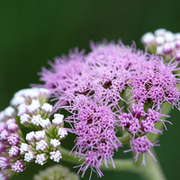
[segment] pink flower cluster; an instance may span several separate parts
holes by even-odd
[[[104,174],[99,170],[103,160],[106,166],[110,163],[114,168],[113,157],[113,150],[118,150],[122,145],[115,133],[119,130],[122,136],[125,130],[129,133],[131,150],[137,153],[135,160],[137,161],[138,153],[143,153],[143,165],[145,165],[145,153],[148,152],[155,159],[150,150],[151,147],[157,145],[156,142],[150,142],[146,135],[149,133],[161,133],[163,131],[155,128],[155,123],[161,121],[164,125],[164,121],[160,118],[163,116],[167,117],[169,116],[161,114],[161,105],[166,102],[175,106],[179,109],[179,93],[177,87],[179,80],[174,72],[178,70],[178,62],[171,61],[167,64],[163,64],[163,58],[158,56],[148,54],[136,49],[134,45],[130,47],[124,45],[120,40],[117,44],[113,42],[107,43],[106,41],[95,44],[91,41],[91,52],[85,55],[84,51],[78,52],[78,48],[70,52],[69,56],[64,56],[55,59],[55,63],[50,63],[53,69],[49,70],[42,68],[40,80],[46,82],[41,86],[50,90],[51,95],[57,101],[55,105],[54,111],[63,107],[72,114],[64,120],[70,123],[72,129],[68,130],[77,135],[73,151],[84,160],[79,171],[83,171],[82,177],[89,166],[93,172],[94,170],[100,177]],[[146,111],[144,107],[149,107]]]

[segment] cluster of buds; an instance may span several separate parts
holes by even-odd
[[[175,58],[178,62],[180,59],[180,33],[173,33],[170,31],[165,30],[167,29],[157,29],[156,31],[155,29],[154,35],[152,32],[148,32],[143,35],[141,39],[142,44],[143,43],[150,53],[156,54],[164,56],[167,61],[171,60],[175,55]]]
[[[131,107],[131,113],[129,110],[129,113],[125,113],[125,112],[118,116],[118,120],[123,131],[127,130],[126,131],[130,134],[131,134],[130,145],[131,149],[124,152],[127,152],[132,151],[136,153],[135,159],[135,163],[138,159],[138,155],[141,153],[143,154],[143,158],[142,165],[145,165],[145,154],[147,151],[156,162],[155,156],[154,158],[153,154],[150,152],[150,148],[154,146],[158,146],[160,145],[156,143],[159,141],[157,141],[153,143],[146,137],[147,133],[151,133],[158,134],[158,133],[162,134],[163,130],[156,129],[155,126],[156,123],[161,121],[164,125],[166,130],[167,130],[167,128],[164,122],[169,122],[167,123],[173,124],[169,121],[160,119],[162,116],[169,117],[168,115],[164,115],[157,111],[150,108],[149,107],[146,113],[144,110],[143,104],[135,104],[133,103]]]
[[[18,172],[18,173],[23,171],[26,165],[26,164],[23,160],[20,154],[20,146],[23,141],[24,143],[24,139],[21,131],[19,128],[18,124],[16,123],[15,114],[16,114],[15,109],[9,106],[5,110],[0,113],[0,166],[1,170],[0,173],[0,177],[2,180],[6,180],[10,178],[13,174],[14,172]]]
[[[38,164],[42,165],[50,159],[58,163],[62,157],[59,149],[61,142],[59,142],[67,136],[67,131],[63,127],[63,120],[64,116],[60,114],[54,114],[54,118],[51,122],[50,118],[53,110],[53,106],[47,103],[49,95],[49,90],[42,88],[31,88],[22,90],[16,93],[11,101],[11,106],[10,106],[0,113],[0,120],[1,124],[0,129],[0,155],[1,179],[6,180],[10,178],[13,174],[14,171],[18,173],[24,171],[29,162],[34,162]],[[24,128],[28,128],[28,132],[24,139],[23,130]],[[20,126],[23,126],[21,131]]]
[[[48,176],[48,180],[80,180],[79,176],[76,174],[70,171],[68,168],[61,165],[54,165],[54,166],[46,168],[45,170],[39,172],[38,174],[34,175],[33,180],[43,180],[47,179]]]

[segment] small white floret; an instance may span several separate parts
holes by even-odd
[[[157,45],[161,45],[164,44],[165,40],[164,37],[160,36],[157,36],[155,39]]]
[[[67,136],[68,135],[67,131],[63,128],[59,128],[58,131],[58,136],[61,138],[63,138]]]
[[[40,106],[40,104],[38,100],[33,99],[31,104],[28,106],[27,105],[27,109],[30,114],[34,114],[35,113],[39,110]]]
[[[18,116],[20,116],[26,113],[27,113],[27,105],[26,104],[22,104],[18,106]]]
[[[42,154],[38,154],[36,157],[35,163],[42,165],[44,165],[46,161],[47,158],[46,157],[44,153]]]
[[[53,108],[53,106],[48,103],[44,103],[42,107],[41,108],[44,113],[51,113]]]
[[[30,131],[32,132],[26,134],[26,140],[29,142],[31,142],[35,140],[35,137],[36,135],[34,131]]]
[[[59,147],[61,143],[60,142],[59,140],[55,139],[51,139],[50,144],[53,148],[55,148]]]
[[[174,35],[175,40],[180,40],[180,33],[177,33],[175,34]]]
[[[42,119],[41,115],[34,115],[33,117],[32,115],[31,123],[36,126],[39,126],[41,123]]]
[[[43,150],[47,149],[48,145],[45,140],[41,140],[38,142],[36,142],[36,150],[41,151],[45,151]]]
[[[20,116],[20,123],[24,125],[28,124],[29,123],[30,123],[31,118],[29,114],[22,114],[24,115]]]
[[[50,152],[50,159],[56,162],[59,162],[62,157],[62,156],[59,150],[55,151]]]
[[[46,130],[41,130],[43,131],[36,131],[35,134],[35,139],[38,141],[42,140],[40,139],[45,139],[45,134],[46,136],[45,131]]]
[[[16,114],[15,109],[10,106],[8,106],[4,111],[4,115],[8,117],[12,117]]]
[[[24,154],[29,151],[29,145],[25,143],[21,143],[20,150],[20,154]]]
[[[163,50],[163,46],[158,46],[156,50],[156,54],[160,55],[164,55]]]
[[[174,41],[174,35],[171,31],[167,31],[165,34],[165,41],[168,42]]]
[[[156,36],[164,36],[166,32],[166,29],[162,28],[155,30],[154,33]]]
[[[44,129],[48,128],[51,124],[50,120],[47,118],[48,119],[43,120],[45,119],[41,119],[40,124],[40,126]]]
[[[152,43],[155,39],[155,37],[153,33],[152,32],[148,32],[142,36],[141,41],[144,45],[148,45]]]
[[[64,115],[60,114],[54,114],[54,119],[52,121],[53,124],[57,126],[61,126],[63,122]]]
[[[27,163],[28,162],[32,161],[35,157],[35,156],[32,151],[28,151],[30,152],[25,153],[24,159]]]

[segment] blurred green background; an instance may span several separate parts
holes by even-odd
[[[148,31],[153,31],[159,28],[165,28],[174,32],[180,32],[180,12],[179,14],[180,1],[174,0],[99,0],[51,0],[47,1],[43,0],[9,0],[1,0],[0,3],[0,111],[8,106],[10,100],[15,92],[23,88],[28,88],[30,83],[39,83],[39,78],[36,72],[40,72],[42,66],[49,67],[46,62],[49,60],[53,61],[54,58],[63,54],[67,54],[69,50],[77,46],[80,50],[85,48],[87,53],[89,50],[89,40],[100,41],[105,38],[109,40],[115,40],[122,39],[124,44],[131,45],[132,41],[135,41],[138,48],[142,49],[143,47],[140,42],[141,36]],[[173,126],[168,125],[168,132],[165,132],[160,138],[161,147],[157,147],[156,151],[164,172],[168,180],[179,180],[180,174],[180,133],[179,129],[180,125],[179,111],[175,110],[171,113],[172,117]],[[129,179],[136,180],[141,180],[140,177],[134,174],[123,172],[104,172],[105,176],[101,180],[118,179],[125,180]],[[24,179],[31,180],[34,173],[37,173],[39,167],[44,168],[32,163],[28,169],[23,173],[13,178],[13,180]],[[73,164],[61,162],[68,166],[76,172],[78,170],[72,168]],[[89,172],[87,172],[84,179],[88,180]],[[98,179],[94,173],[92,180]],[[122,151],[121,149],[118,155],[121,157]]]

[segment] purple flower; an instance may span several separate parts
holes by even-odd
[[[74,148],[75,154],[85,158],[85,162],[81,166],[80,171],[83,171],[82,177],[89,166],[90,166],[93,171],[94,168],[96,172],[101,178],[102,174],[100,170],[101,161],[104,160],[106,167],[108,160],[115,168],[113,160],[114,148],[117,152],[118,148],[123,144],[118,140],[116,136],[115,125],[118,125],[116,120],[115,115],[108,106],[99,106],[94,102],[87,98],[85,99],[82,97],[82,101],[76,102],[76,106],[78,110],[78,113],[75,111],[73,115],[66,120],[71,123],[71,118],[75,120],[73,121],[74,125],[74,130],[70,130],[77,135],[75,146]],[[72,118],[76,116],[76,119]]]
[[[132,138],[130,141],[131,149],[129,150],[123,151],[125,152],[134,151],[136,154],[137,155],[133,158],[135,158],[135,163],[138,159],[138,155],[141,153],[143,154],[143,158],[142,165],[146,166],[144,165],[146,165],[145,162],[145,154],[147,151],[154,160],[155,161],[156,161],[155,157],[153,155],[150,151],[150,148],[154,146],[159,146],[159,144],[155,144],[158,142],[152,143],[150,142],[146,136],[141,136],[143,137],[137,137],[136,139]]]
[[[5,143],[0,141],[0,155],[1,153],[2,152],[6,150],[6,148],[7,148]]]
[[[19,147],[15,146],[12,146],[8,153],[9,153],[10,158],[11,157],[15,157],[19,156],[20,152],[20,151]]]
[[[50,90],[51,96],[56,101],[54,111],[62,108],[66,110],[71,114],[64,120],[70,124],[71,128],[67,129],[70,132],[76,134],[75,144],[72,151],[86,161],[80,165],[79,172],[82,171],[82,177],[89,167],[101,177],[103,175],[100,169],[103,160],[107,168],[108,161],[114,168],[115,166],[113,161],[114,149],[117,151],[123,145],[116,136],[116,132],[121,129],[130,133],[131,141],[130,139],[131,150],[137,153],[135,159],[137,160],[139,153],[143,153],[143,165],[145,165],[144,154],[148,151],[153,158],[153,156],[149,150],[154,144],[149,141],[146,137],[146,133],[162,133],[162,131],[155,128],[155,123],[161,121],[166,128],[164,122],[170,122],[161,119],[162,116],[169,117],[160,113],[162,103],[168,102],[179,109],[179,94],[177,85],[180,81],[173,73],[178,70],[178,62],[173,63],[173,60],[165,65],[162,57],[148,54],[136,49],[134,44],[130,47],[124,45],[120,40],[119,43],[102,41],[104,42],[95,44],[91,41],[91,52],[86,55],[82,52],[75,51],[68,56],[55,59],[55,63],[50,63],[53,69],[49,70],[43,68],[40,80],[45,82],[45,85],[39,85]],[[163,39],[155,37],[152,33],[143,38],[144,43],[149,43],[153,46],[157,43],[162,45]],[[169,40],[173,38],[172,34],[157,30],[156,34],[164,34],[164,40]],[[66,129],[60,127],[58,130],[58,135],[60,139],[66,136]],[[62,117],[54,118],[53,123],[54,127],[58,122],[61,126],[61,122]],[[166,54],[170,52],[166,46]],[[145,145],[143,150],[143,142]],[[147,109],[148,104],[150,108]]]
[[[14,145],[15,146],[16,144],[17,146],[20,141],[20,137],[16,134],[15,135],[14,133],[10,135],[7,140],[8,141],[10,145]]]
[[[10,167],[10,159],[5,157],[0,157],[0,167],[3,171],[4,170]]]
[[[24,165],[22,161],[21,160],[17,160],[12,166],[12,171],[16,172],[20,173],[18,172],[23,172],[24,170]]]
[[[8,138],[10,134],[9,133],[5,128],[0,134],[0,140],[2,141],[6,141]]]

